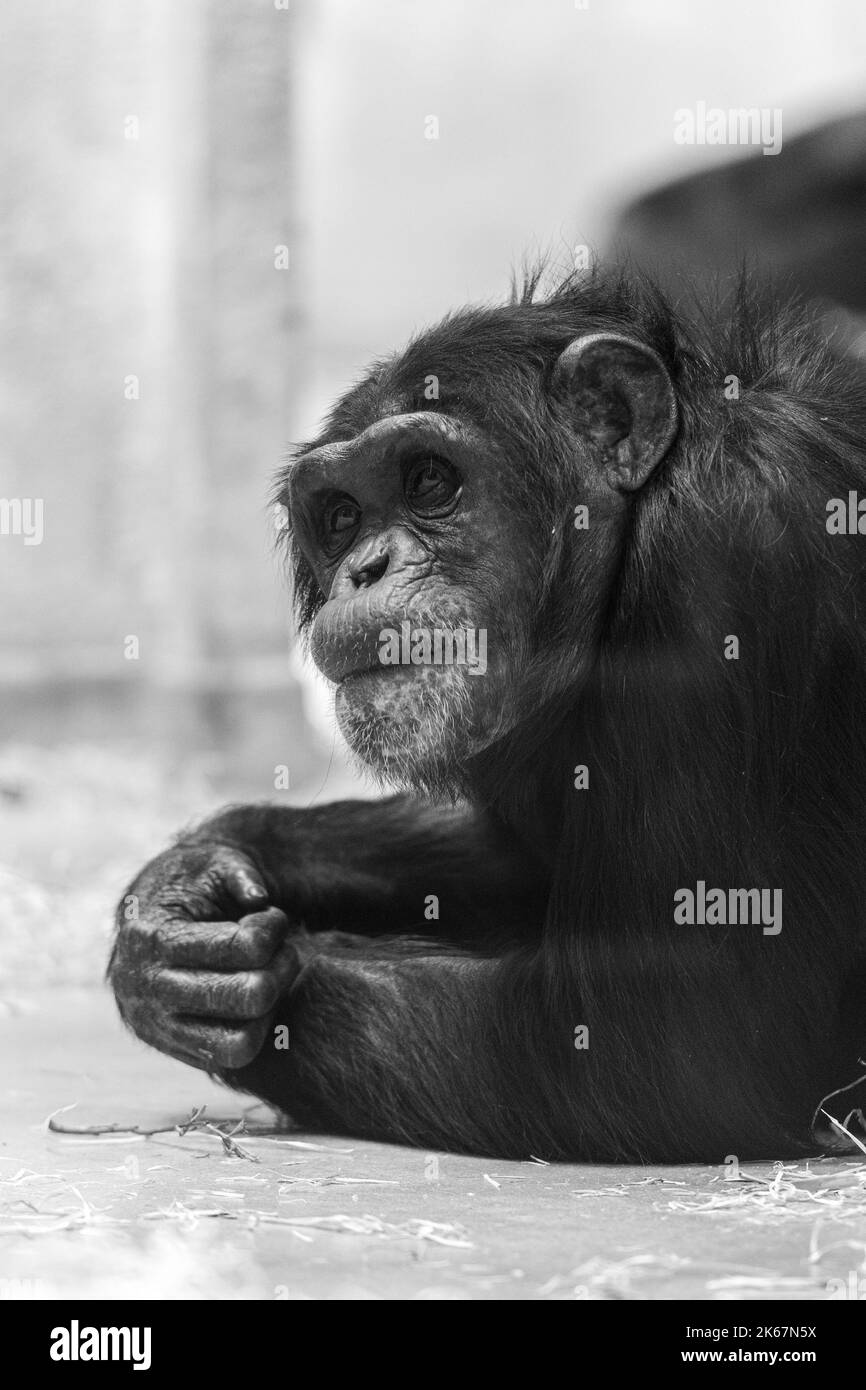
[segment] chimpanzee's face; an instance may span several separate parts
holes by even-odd
[[[490,442],[475,427],[430,410],[382,417],[348,442],[326,444],[301,456],[290,470],[288,496],[294,538],[325,597],[310,630],[311,653],[318,666],[337,685],[335,713],[352,750],[390,782],[439,787],[443,768],[457,768],[508,724],[510,699],[530,640],[524,608],[532,579],[522,569],[527,555],[526,520],[502,502],[501,470]]]
[[[590,667],[607,593],[618,559],[629,493],[641,488],[676,431],[677,408],[668,373],[652,349],[618,334],[590,333],[570,341],[545,370],[524,343],[510,360],[495,352],[498,330],[494,312],[479,337],[479,318],[445,326],[414,345],[416,360],[437,362],[443,336],[457,359],[448,374],[454,388],[448,409],[413,408],[412,398],[383,396],[376,373],[339,405],[323,442],[299,454],[284,481],[295,559],[313,596],[310,647],[317,666],[336,684],[336,716],[350,747],[386,781],[441,793],[461,787],[468,760],[514,726],[533,694],[527,672],[539,656],[539,613],[542,597],[559,599],[553,640],[568,645],[568,670]],[[592,513],[589,530],[577,537],[572,526],[572,510],[580,502]],[[414,364],[403,357],[393,369],[392,380],[410,376]],[[549,481],[557,500],[551,517]],[[536,495],[544,478],[546,503]]]

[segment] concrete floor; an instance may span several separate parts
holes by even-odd
[[[822,1299],[854,1289],[866,1247],[866,1188],[851,1180],[859,1165],[824,1159],[811,1165],[814,1175],[848,1173],[848,1187],[822,1195],[821,1182],[772,1194],[773,1165],[746,1165],[765,1182],[728,1183],[720,1169],[557,1166],[472,1159],[320,1136],[278,1132],[267,1109],[248,1108],[248,1124],[255,1132],[237,1139],[248,1157],[228,1154],[220,1138],[206,1131],[140,1136],[68,1137],[46,1131],[46,1117],[63,1106],[77,1106],[58,1118],[79,1125],[172,1125],[203,1104],[214,1123],[237,1119],[246,1107],[242,1099],[137,1043],[120,1026],[106,991],[54,991],[24,997],[0,1017],[0,1297],[110,1297],[298,1299],[427,1299],[765,1298]]]

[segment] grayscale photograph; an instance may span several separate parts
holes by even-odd
[[[592,1355],[645,1374],[691,1363],[802,1364],[848,1378],[859,1338],[843,1305],[866,1300],[866,7],[849,0],[96,0],[0,0],[0,416],[0,1299],[23,1366],[248,1376],[251,1346],[275,1335],[282,1301],[533,1301],[605,1304],[581,1329]]]

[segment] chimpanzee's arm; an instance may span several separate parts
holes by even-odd
[[[503,953],[518,936],[541,934],[547,886],[537,864],[493,824],[467,810],[437,809],[404,797],[381,802],[339,803],[311,811],[261,806],[231,808],[202,825],[144,867],[120,902],[109,974],[123,1019],[144,1041],[198,1067],[238,1068],[253,1060],[269,1037],[272,1011],[299,970],[299,954],[324,932],[350,933],[358,946],[371,936],[429,937],[456,948]],[[396,948],[379,942],[378,950],[386,954]]]
[[[587,1062],[573,1047],[571,1012],[561,1008],[561,1036],[545,1013],[545,992],[535,980],[531,952],[498,959],[441,952],[432,943],[405,955],[399,945],[359,939],[353,944],[325,933],[300,943],[301,971],[278,1005],[260,1052],[251,1065],[221,1074],[226,1083],[260,1096],[310,1128],[441,1148],[526,1158],[533,1154],[552,1158],[579,1151],[587,1113],[582,1101]],[[526,991],[534,1000],[527,1009]]]
[[[605,980],[612,959],[577,958],[567,945],[548,938],[540,946],[530,923],[527,947],[509,948],[499,957],[422,941],[376,940],[328,932],[291,938],[300,967],[268,1019],[257,1055],[241,1067],[219,1068],[223,1081],[267,1100],[309,1128],[436,1148],[519,1158],[604,1160],[724,1154],[732,1133],[747,1135],[750,1152],[805,1148],[813,1094],[821,1094],[820,1070],[784,1077],[766,1065],[789,1005],[769,964],[745,978],[732,953],[711,949],[699,956],[713,1007],[709,1010],[704,993],[684,986],[662,949],[647,941],[640,964]],[[740,1012],[767,1019],[732,1056],[725,1046]],[[629,1027],[654,1040],[636,1068],[626,1048]],[[575,1043],[577,1026],[593,1018],[591,1045]],[[622,1008],[627,1024],[615,1020],[613,1003]]]
[[[461,940],[493,932],[501,949],[510,922],[525,936],[527,919],[535,919],[540,929],[546,887],[540,866],[505,829],[467,806],[437,807],[405,795],[379,801],[344,801],[310,809],[281,808],[268,804],[228,807],[179,842],[177,849],[224,845],[241,851],[257,868],[270,902],[312,932],[332,928],[365,935],[415,932]]]

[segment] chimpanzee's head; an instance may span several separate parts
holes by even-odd
[[[629,507],[671,445],[677,429],[677,405],[669,367],[674,351],[654,310],[592,280],[584,285],[569,282],[544,303],[533,303],[534,282],[508,306],[462,311],[413,341],[403,353],[378,364],[338,402],[318,440],[299,449],[280,480],[278,498],[287,505],[298,614],[316,664],[336,685],[337,720],[351,748],[385,780],[441,792],[461,787],[468,760],[518,723],[537,696],[539,663],[546,664],[545,691],[551,686],[551,663],[565,662],[569,681],[592,665],[601,617],[616,568]]]

